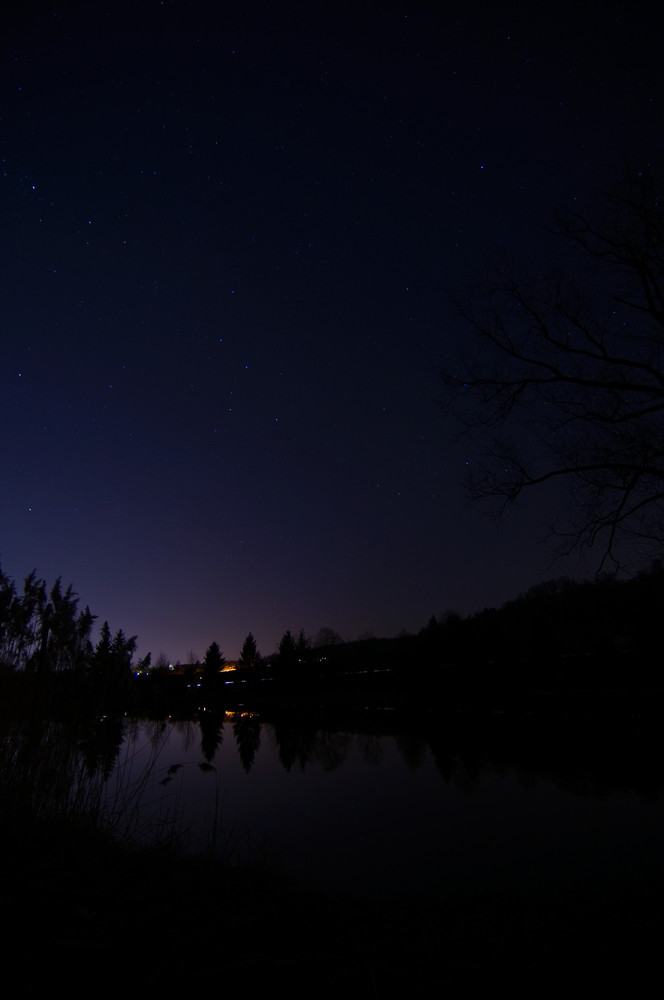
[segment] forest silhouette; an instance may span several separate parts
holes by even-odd
[[[606,710],[614,693],[613,711],[641,701],[642,710],[655,707],[652,692],[661,688],[658,664],[658,617],[664,595],[664,570],[658,563],[628,581],[609,577],[582,584],[563,577],[540,584],[499,608],[488,608],[463,618],[451,611],[430,618],[418,633],[345,641],[328,628],[312,639],[286,630],[276,652],[262,657],[250,632],[235,670],[229,670],[218,642],[213,639],[202,662],[182,665],[150,664],[150,654],[134,663],[137,640],[103,622],[96,644],[92,640],[93,615],[87,605],[82,611],[71,584],[65,589],[58,578],[49,591],[33,570],[25,579],[21,592],[5,574],[0,575],[0,675],[6,703],[18,711],[35,711],[37,703],[52,713],[94,714],[136,710],[195,710],[200,699],[220,707],[231,706],[239,697],[265,703],[278,698],[373,702],[412,706],[426,702],[429,709],[443,710],[466,706],[519,710],[543,710],[547,704],[572,708],[577,698],[585,709]]]
[[[155,747],[177,718],[198,729],[202,772],[214,773],[224,740],[233,739],[244,773],[251,773],[268,728],[281,766],[288,774],[320,765],[326,772],[343,768],[353,731],[368,760],[375,760],[383,735],[392,733],[406,764],[428,747],[442,781],[469,795],[483,770],[512,768],[526,784],[543,779],[572,793],[602,797],[611,789],[650,798],[662,795],[656,727],[660,712],[657,619],[664,588],[664,571],[657,565],[629,581],[608,579],[582,584],[563,579],[542,584],[503,606],[463,618],[451,612],[430,619],[417,634],[344,642],[329,629],[319,635],[329,644],[287,630],[277,652],[261,657],[252,634],[245,642],[238,669],[228,672],[219,643],[213,639],[202,663],[175,670],[134,658],[136,640],[103,624],[96,644],[92,640],[93,614],[58,580],[49,591],[32,572],[20,592],[4,574],[0,594],[0,743],[0,846],[11,867],[4,884],[15,922],[3,942],[8,954],[21,954],[26,946],[25,929],[36,914],[53,929],[39,948],[53,975],[84,984],[111,952],[115,958],[104,979],[115,986],[226,984],[288,989],[291,996],[311,995],[312,982],[343,988],[350,975],[360,993],[400,996],[414,981],[448,990],[486,990],[507,975],[516,996],[540,980],[547,955],[556,954],[556,974],[547,974],[547,985],[580,976],[595,987],[623,975],[639,979],[652,965],[652,935],[661,930],[660,885],[619,896],[607,885],[602,909],[596,897],[455,896],[381,904],[303,891],[271,857],[241,867],[218,855],[185,857],[172,827],[155,828],[150,844],[136,842],[137,806],[147,787],[141,779],[125,788],[109,813],[104,789],[117,771],[120,747],[132,720],[152,720]],[[504,925],[525,928],[504,945],[505,969],[479,960]],[[173,760],[160,781],[164,789],[180,774],[184,762]],[[607,961],[606,948],[625,961]]]

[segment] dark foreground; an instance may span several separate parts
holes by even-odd
[[[7,929],[2,934],[0,950],[6,985],[18,979],[23,988],[45,983],[68,990],[213,988],[217,990],[270,991],[290,998],[340,994],[361,997],[484,996],[488,991],[530,997],[574,991],[647,987],[659,967],[664,928],[663,896],[656,886],[620,895],[608,888],[601,895],[585,896],[582,886],[574,896],[482,896],[374,903],[348,897],[329,897],[300,890],[271,863],[252,869],[230,870],[210,859],[181,857],[169,847],[140,851],[111,844],[102,836],[74,829],[14,829],[2,835],[2,892]]]

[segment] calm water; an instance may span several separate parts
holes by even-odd
[[[531,755],[517,740],[478,747],[474,741],[434,740],[415,731],[389,735],[315,729],[226,716],[199,723],[136,723],[129,727],[107,790],[131,817],[133,832],[147,839],[174,828],[191,849],[204,849],[215,843],[218,853],[244,861],[275,853],[288,870],[308,887],[357,892],[375,897],[417,892],[616,887],[634,888],[662,880],[661,846],[664,834],[664,798],[660,789],[630,770],[638,765],[606,745],[617,771],[606,765],[602,743],[584,744],[587,755],[574,764],[562,750],[560,762],[549,742]]]

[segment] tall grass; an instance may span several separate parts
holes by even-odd
[[[147,755],[133,741],[126,738],[130,725],[122,716],[104,716],[82,712],[71,688],[60,679],[34,677],[17,672],[3,672],[0,678],[0,835],[6,847],[8,842],[23,850],[33,833],[40,838],[46,828],[51,839],[71,833],[72,827],[126,842],[139,831],[137,818],[146,813],[140,809],[152,781],[166,734],[152,742]],[[153,839],[161,842],[174,839],[173,822],[168,829],[169,817],[162,811],[160,828],[153,824]]]
[[[75,699],[48,698],[51,680],[43,687],[31,677],[0,676],[0,849],[18,871],[16,887],[39,881],[39,893],[55,879],[55,872],[79,872],[83,858],[99,879],[110,850],[118,849],[141,855],[145,864],[145,849],[167,849],[170,857],[192,855],[219,864],[228,873],[284,874],[280,852],[258,835],[240,834],[227,812],[221,776],[210,762],[189,760],[186,749],[181,760],[172,760],[173,741],[168,742],[176,722],[136,720],[122,715],[99,716],[81,711]],[[195,723],[189,723],[193,740],[201,735]],[[205,776],[201,790],[199,772]],[[199,790],[192,798],[192,787]]]

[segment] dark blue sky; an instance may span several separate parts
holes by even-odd
[[[287,628],[312,634],[325,624],[347,637],[415,631],[450,606],[464,614],[506,600],[546,577],[586,572],[576,562],[550,565],[551,551],[538,541],[562,497],[535,497],[497,524],[466,503],[462,482],[472,447],[452,440],[442,411],[436,365],[467,333],[448,297],[468,285],[485,256],[498,249],[547,266],[546,225],[554,210],[589,204],[593,184],[610,184],[627,156],[648,156],[662,127],[662,63],[646,4],[586,3],[554,5],[507,3],[340,5],[336,6],[156,2],[30,5],[1,17],[1,252],[0,401],[3,483],[0,492],[0,561],[17,583],[34,567],[49,583],[60,574],[102,620],[139,636],[139,651],[183,659],[216,640],[232,659],[250,629],[266,654]]]

